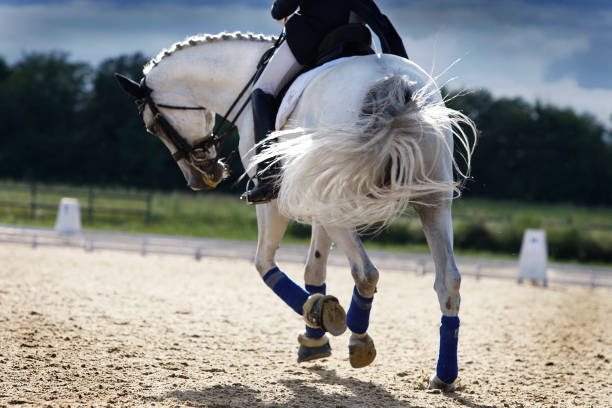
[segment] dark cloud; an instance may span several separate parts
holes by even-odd
[[[172,4],[205,5],[242,4],[254,7],[260,7],[269,6],[274,0],[130,0],[128,4],[144,4],[159,3]],[[587,8],[598,7],[608,8],[610,4],[609,0],[521,0],[520,2],[525,4],[546,5],[566,7],[573,7],[582,9]],[[74,2],[74,0],[0,0],[0,4],[22,5],[31,4],[53,4]],[[378,4],[383,7],[387,6],[392,7],[408,7],[420,1],[396,0],[377,0]],[[445,0],[437,2],[448,7],[451,7],[456,4],[466,7],[473,5],[478,5],[488,2],[486,1],[464,1],[458,2],[454,0]],[[126,0],[97,0],[98,3],[105,3],[126,4]],[[489,3],[500,3],[488,1]]]
[[[375,0],[381,9],[389,16],[405,40],[410,57],[427,70],[437,74],[459,57],[464,61],[453,68],[451,75],[461,78],[461,86],[468,88],[485,87],[500,95],[523,96],[529,99],[542,98],[592,110],[607,120],[610,111],[601,107],[612,98],[612,78],[609,74],[612,66],[612,0]],[[153,56],[161,49],[192,34],[239,30],[277,34],[281,28],[271,19],[268,11],[273,0],[0,0],[0,54],[11,62],[17,60],[25,51],[68,50],[76,59],[97,63],[104,58],[138,50]]]
[[[108,4],[121,5],[127,7],[156,4],[203,6],[210,5],[233,5],[237,4],[246,5],[252,7],[268,7],[273,3],[268,0],[131,0],[127,2],[124,0],[98,0],[95,2]],[[4,4],[18,6],[23,6],[35,4],[49,5],[58,4],[65,4],[74,3],[76,0],[0,0],[0,4]]]

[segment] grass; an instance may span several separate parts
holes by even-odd
[[[53,226],[60,197],[68,195],[78,198],[83,209],[83,227],[91,229],[245,240],[257,240],[257,226],[255,208],[244,204],[237,196],[207,193],[173,192],[155,192],[151,197],[149,218],[147,218],[147,194],[123,188],[94,189],[94,218],[88,218],[87,208],[91,193],[88,189],[59,185],[37,186],[35,202],[44,204],[45,208],[38,208],[33,217],[30,208],[31,186],[0,181],[0,204],[8,201],[22,204],[21,208],[0,205],[0,222],[28,226]],[[453,210],[456,250],[457,255],[481,256],[516,259],[524,228],[542,228],[548,230],[550,255],[558,260],[606,263],[612,263],[612,208],[596,208],[562,204],[537,204],[462,198],[455,202]],[[364,236],[366,248],[396,251],[428,252],[418,216],[410,211],[378,236]],[[291,222],[284,242],[308,244],[310,236],[309,227]],[[137,212],[133,214],[121,214],[126,209]]]

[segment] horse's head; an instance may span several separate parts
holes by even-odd
[[[213,112],[203,107],[197,106],[185,106],[181,104],[165,104],[166,101],[154,101],[152,96],[153,90],[148,88],[144,80],[138,83],[120,74],[115,74],[116,78],[123,89],[136,100],[140,115],[148,132],[158,137],[168,149],[182,172],[189,187],[195,190],[209,190],[215,188],[222,180],[228,176],[227,166],[220,159],[219,145],[210,137],[215,117]],[[171,100],[177,100],[177,95],[170,95]]]

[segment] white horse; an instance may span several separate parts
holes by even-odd
[[[457,378],[457,347],[460,275],[454,260],[451,203],[458,186],[452,175],[457,166],[453,158],[454,138],[464,147],[468,171],[472,147],[459,124],[463,123],[475,137],[474,123],[460,113],[446,108],[435,81],[415,63],[397,56],[376,54],[349,58],[320,73],[305,89],[286,126],[269,137],[278,139],[263,153],[254,158],[253,117],[247,108],[236,123],[240,137],[239,151],[244,166],[252,177],[255,162],[271,157],[278,157],[282,163],[280,199],[256,207],[259,235],[254,266],[268,285],[303,317],[309,326],[323,328],[335,335],[342,333],[346,327],[344,311],[332,296],[310,295],[287,278],[277,267],[275,255],[291,217],[312,225],[312,238],[304,274],[305,283],[311,287],[323,287],[326,279],[326,265],[332,241],[346,254],[355,283],[355,293],[346,319],[352,332],[349,344],[350,360],[353,367],[364,367],[375,359],[374,342],[367,333],[369,314],[379,275],[361,243],[356,227],[386,225],[405,210],[407,205],[413,205],[419,215],[435,264],[435,288],[442,314],[440,351],[436,374],[431,377],[431,386],[449,390]],[[224,34],[192,37],[162,52],[145,67],[146,87],[151,90],[150,99],[176,131],[190,144],[202,139],[211,127],[211,112],[224,113],[255,70],[259,58],[270,46],[273,38],[251,34]],[[202,172],[183,157],[155,119],[150,104],[143,103],[141,113],[148,131],[159,137],[173,154],[189,185],[196,190],[204,187]],[[306,360],[329,355],[327,337],[309,338],[308,332],[298,338],[302,349],[308,351]],[[123,83],[124,88],[138,98],[142,98],[144,85]],[[171,109],[161,105],[204,107],[205,111]],[[298,293],[307,293],[301,300],[294,300]]]

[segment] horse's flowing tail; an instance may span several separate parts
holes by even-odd
[[[460,177],[468,177],[473,144],[464,129],[475,135],[475,126],[471,120],[461,113],[446,107],[442,101],[437,102],[439,90],[434,83],[411,94],[408,77],[396,75],[379,81],[369,88],[360,110],[359,118],[354,124],[335,128],[299,129],[276,132],[268,137],[278,139],[254,159],[259,162],[275,157],[283,164],[279,175],[281,186],[278,202],[280,212],[301,222],[331,225],[368,227],[373,225],[384,226],[403,213],[408,205],[434,193],[441,193],[449,199],[459,192],[459,182],[453,180],[452,171],[453,165]],[[453,134],[462,148],[467,168],[462,172],[453,157]],[[446,172],[435,171],[438,166],[446,161]]]

